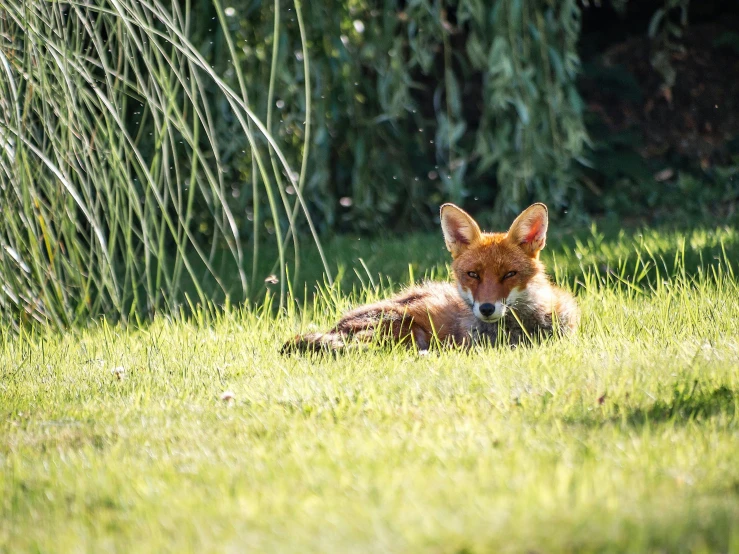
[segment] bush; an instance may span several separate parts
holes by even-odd
[[[502,0],[489,7],[480,0],[388,2],[330,0],[305,4],[305,14],[312,97],[312,134],[305,193],[323,229],[372,231],[378,228],[430,223],[442,201],[462,202],[468,197],[497,207],[500,212],[516,212],[533,198],[550,202],[557,208],[578,204],[579,194],[569,172],[571,160],[580,154],[585,135],[581,118],[582,105],[574,83],[579,63],[576,51],[580,11],[575,1]],[[243,62],[251,98],[265,115],[273,49],[277,48],[275,105],[280,116],[273,128],[291,159],[298,160],[303,142],[305,114],[304,95],[305,74],[299,32],[291,4],[284,8],[273,2],[251,2],[232,25],[245,54]],[[248,182],[252,166],[247,158],[239,165]],[[274,35],[276,15],[281,21]]]

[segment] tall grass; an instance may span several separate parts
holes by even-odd
[[[226,179],[234,153],[223,137],[225,121],[247,138],[253,166],[253,186],[264,191],[269,200],[269,214],[253,213],[255,229],[270,217],[279,254],[280,304],[286,293],[286,246],[293,240],[295,258],[299,255],[295,234],[282,231],[301,215],[306,218],[314,240],[319,241],[302,197],[305,165],[295,173],[269,129],[256,115],[257,107],[250,104],[224,8],[218,0],[212,1],[217,17],[204,23],[191,3],[125,0],[59,3],[40,0],[4,0],[0,12],[0,190],[0,318],[16,326],[28,321],[64,327],[91,317],[139,318],[189,302],[205,302],[215,294],[242,300],[261,293],[256,269],[247,276],[243,234],[229,200],[233,192]],[[236,91],[210,61],[208,37],[222,36],[229,48],[228,71],[236,74]],[[253,266],[257,265],[259,232],[252,232]],[[294,201],[285,194],[286,182],[295,188]]]

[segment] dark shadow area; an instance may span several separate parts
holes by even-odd
[[[566,423],[594,427],[598,427],[608,424],[623,425],[638,427],[651,424],[672,423],[683,424],[693,421],[700,421],[719,416],[725,416],[732,420],[737,416],[739,401],[739,391],[723,385],[716,387],[701,386],[697,380],[692,383],[679,382],[672,385],[671,397],[666,400],[662,398],[644,406],[627,406],[616,403],[610,411],[612,415],[599,418],[597,410],[583,413],[579,416],[564,419]],[[610,402],[605,395],[602,402]]]
[[[733,419],[736,415],[739,392],[722,385],[713,389],[700,388],[696,380],[690,390],[683,390],[679,384],[674,386],[671,400],[658,400],[649,407],[629,408],[616,407],[620,412],[620,419],[631,425],[638,426],[653,422],[657,423],[673,420],[685,421],[710,418],[714,416],[724,414]]]
[[[736,165],[739,153],[739,84],[736,78],[739,62],[739,2],[731,0],[690,1],[685,15],[675,3],[663,15],[661,22],[675,29],[674,34],[660,32],[653,15],[667,4],[656,0],[627,3],[618,10],[612,2],[589,3],[583,10],[582,31],[578,46],[583,68],[578,79],[578,88],[584,103],[584,119],[591,141],[584,154],[580,177],[585,187],[584,206],[590,214],[608,214],[652,224],[669,223],[677,215],[726,218],[736,211],[739,200]]]

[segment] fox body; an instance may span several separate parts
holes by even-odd
[[[446,245],[452,256],[452,271],[456,283],[430,282],[411,287],[392,298],[351,310],[328,332],[297,336],[283,346],[283,352],[299,351],[310,352],[339,350],[350,340],[367,341],[380,339],[413,345],[421,350],[427,349],[435,339],[447,345],[469,345],[475,342],[489,340],[494,343],[501,339],[512,345],[550,335],[557,329],[565,333],[576,330],[579,320],[578,308],[572,295],[550,283],[538,254],[545,245],[548,226],[547,207],[538,203],[529,207],[517,217],[506,233],[483,233],[471,216],[453,204],[444,204],[441,208],[441,223]]]

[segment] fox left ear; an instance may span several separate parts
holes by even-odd
[[[441,206],[440,214],[441,224],[446,246],[451,253],[453,258],[457,258],[460,254],[479,239],[481,235],[481,231],[479,227],[472,217],[463,210],[451,203],[447,203]]]
[[[548,227],[548,211],[546,206],[541,203],[535,203],[521,213],[513,222],[508,232],[508,236],[513,242],[521,247],[525,253],[534,258],[538,258],[540,251],[544,248],[546,241],[546,235]]]

